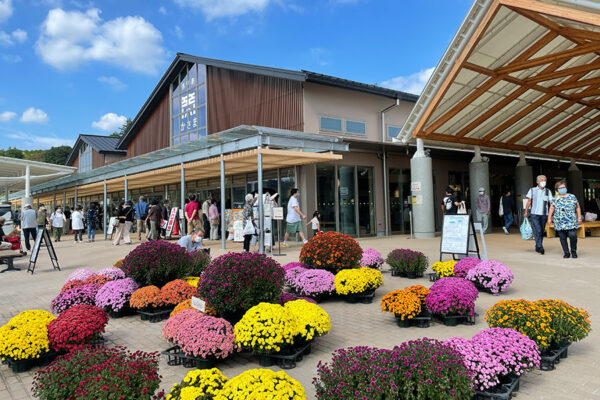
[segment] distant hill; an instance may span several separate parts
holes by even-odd
[[[43,162],[55,164],[64,165],[69,155],[72,150],[72,146],[58,146],[56,147],[52,147],[47,150],[21,150],[17,148],[10,147],[5,150],[0,148],[0,156]]]

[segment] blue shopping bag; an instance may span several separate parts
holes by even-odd
[[[533,236],[532,228],[528,219],[529,218],[524,218],[524,220],[520,227],[520,231],[523,239],[526,240],[530,240]]]

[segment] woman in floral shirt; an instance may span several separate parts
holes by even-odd
[[[581,210],[577,198],[572,194],[568,193],[565,181],[559,181],[556,186],[558,194],[555,200],[553,201],[549,211],[548,220],[548,225],[554,222],[554,228],[560,238],[560,242],[564,253],[564,258],[577,258],[577,230],[582,221]],[[569,247],[567,243],[567,235],[569,238],[571,250],[569,253]]]

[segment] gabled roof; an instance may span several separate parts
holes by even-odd
[[[175,58],[150,95],[134,119],[128,130],[122,137],[115,148],[126,151],[127,146],[152,112],[157,104],[169,90],[169,85],[187,63],[195,63],[225,69],[303,82],[308,81],[381,96],[413,102],[417,102],[418,96],[403,92],[376,86],[307,71],[299,71],[261,66],[200,57],[178,52]]]
[[[414,137],[418,138],[498,149],[508,152],[539,153],[558,158],[600,161],[600,2],[576,0],[476,0],[427,84],[398,137],[405,142]]]
[[[120,137],[115,137],[98,135],[80,134],[65,164],[70,166],[78,155],[81,145],[85,143],[92,147],[92,149],[101,154],[115,154],[126,155],[126,151],[117,149],[116,147],[120,140]]]

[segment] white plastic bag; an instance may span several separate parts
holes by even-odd
[[[499,216],[503,217],[502,216],[504,215],[503,206],[503,196],[501,196],[499,206],[499,212],[498,210]]]
[[[457,214],[467,214],[466,204],[463,200],[458,207]]]
[[[256,233],[256,231],[253,223],[251,219],[248,219],[245,226],[244,231],[244,235],[255,235]]]
[[[584,221],[591,222],[596,221],[598,217],[598,215],[594,213],[588,212],[586,212],[584,217]]]

